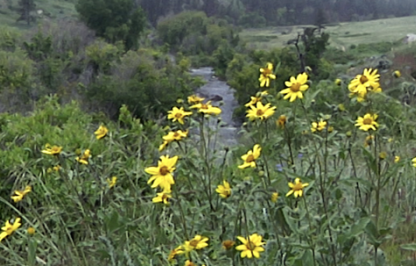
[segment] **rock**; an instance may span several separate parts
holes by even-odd
[[[208,100],[213,101],[222,101],[223,99],[224,98],[219,95],[215,95],[213,96]]]

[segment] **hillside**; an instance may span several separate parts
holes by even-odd
[[[346,22],[331,26],[327,26],[325,30],[331,34],[330,42],[332,46],[342,49],[342,47],[348,48],[352,45],[385,42],[394,42],[402,40],[408,33],[416,33],[411,31],[413,24],[413,29],[416,29],[416,15],[407,17],[384,19],[360,22]],[[309,25],[301,25],[299,26],[277,27],[272,27],[257,29],[245,29],[241,34],[242,38],[248,42],[250,46],[262,49],[267,49],[275,47],[282,47],[290,40],[295,38],[300,31]]]

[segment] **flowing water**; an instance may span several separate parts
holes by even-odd
[[[218,80],[215,76],[212,68],[208,67],[193,69],[191,71],[193,75],[200,76],[206,81],[205,85],[196,90],[197,95],[204,98],[212,103],[212,105],[220,107],[222,111],[221,116],[221,122],[215,137],[211,135],[211,139],[217,139],[211,146],[212,148],[231,147],[237,144],[237,135],[240,124],[233,120],[233,113],[238,104],[234,96],[234,89],[231,88],[223,81]],[[210,117],[209,122],[210,127],[213,128],[217,127],[217,119]]]

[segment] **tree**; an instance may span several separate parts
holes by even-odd
[[[123,41],[126,50],[132,49],[136,49],[138,45],[138,39],[143,31],[146,21],[144,13],[140,7],[136,7],[134,0],[77,0],[76,9],[80,15],[81,20],[90,28],[94,30],[98,36],[105,38],[109,42],[114,43],[118,41]]]
[[[31,11],[35,10],[36,5],[34,2],[34,0],[21,0],[18,2],[19,8],[18,6],[17,10],[20,15],[20,17],[16,20],[17,22],[22,20],[26,21],[27,25],[30,25],[31,22],[35,20],[36,19],[32,16],[30,14]]]

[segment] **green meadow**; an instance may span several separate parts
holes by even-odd
[[[317,68],[300,74],[297,53],[284,43],[296,37],[302,26],[243,30],[240,35],[253,50],[233,49],[234,33],[220,23],[212,22],[202,13],[186,13],[178,21],[167,21],[163,26],[167,37],[176,38],[170,27],[188,27],[180,21],[188,19],[208,24],[205,35],[193,35],[180,44],[187,49],[213,53],[208,59],[199,53],[202,62],[216,62],[214,68],[234,90],[238,104],[234,118],[242,120],[236,145],[225,145],[218,131],[229,126],[220,118],[225,109],[222,102],[212,102],[193,94],[205,82],[190,75],[191,61],[183,49],[172,61],[166,47],[159,47],[142,38],[138,50],[123,51],[119,43],[111,44],[93,37],[77,23],[67,29],[80,31],[79,36],[61,33],[56,25],[29,38],[23,22],[15,23],[16,16],[6,10],[0,16],[0,22],[16,28],[0,30],[0,106],[8,111],[0,114],[0,265],[99,266],[145,265],[226,266],[232,265],[351,266],[414,265],[416,260],[415,220],[416,158],[415,62],[416,48],[401,43],[416,17],[345,23],[327,27],[330,45],[316,62]],[[39,7],[52,14],[37,20],[51,20],[75,14],[72,3],[46,1],[39,1]],[[388,68],[377,71],[368,57],[384,55],[391,63]],[[208,41],[216,45],[214,52],[204,46]],[[80,40],[83,33],[91,39]],[[10,2],[0,1],[2,7]]]

